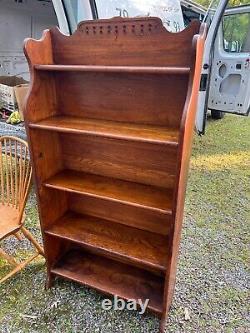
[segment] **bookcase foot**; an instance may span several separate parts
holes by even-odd
[[[50,289],[53,285],[55,280],[55,276],[52,274],[48,274],[47,277],[45,287],[46,290]]]
[[[165,333],[166,327],[166,320],[165,316],[162,320],[161,318],[160,327],[160,331],[158,332],[162,333]]]

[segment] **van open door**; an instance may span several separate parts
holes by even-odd
[[[229,9],[226,11],[219,29],[215,42],[214,51],[214,55],[211,72],[211,78],[209,90],[208,108],[213,111],[233,113],[241,115],[248,115],[250,103],[250,5],[249,5]]]
[[[220,21],[216,21],[219,25],[211,49],[207,48],[204,55],[203,74],[201,79],[200,96],[196,121],[196,128],[199,134],[204,134],[205,130],[206,118],[207,109],[211,110],[212,117],[218,119],[223,117],[224,113],[232,113],[240,115],[248,115],[250,110],[250,5],[234,7],[226,9],[226,11]],[[210,64],[208,58],[208,52],[210,52]]]

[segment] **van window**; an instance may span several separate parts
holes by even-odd
[[[89,11],[90,5],[89,1],[85,0],[63,0],[63,7],[64,7],[67,18],[71,32],[74,32],[77,28],[77,24],[81,21],[89,19]]]
[[[236,14],[226,15],[223,20],[224,50],[227,52],[241,53],[242,52],[250,52],[250,13],[240,13]]]
[[[97,0],[95,1],[99,18],[110,18],[116,16],[126,17],[147,16],[155,16],[161,18],[165,27],[172,32],[178,32],[184,29],[184,22],[180,2],[179,0],[118,0]]]

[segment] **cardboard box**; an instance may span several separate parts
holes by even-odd
[[[1,106],[2,108],[11,112],[16,111],[18,110],[18,106],[21,108],[21,113],[23,110],[23,103],[24,99],[25,91],[27,92],[27,85],[28,87],[27,81],[19,77],[13,76],[0,76],[0,96]],[[21,97],[18,95],[20,106],[18,104],[17,98],[16,97],[16,93],[20,96],[19,92],[21,92]],[[22,89],[22,88],[24,84],[24,89]]]
[[[14,87],[15,95],[17,103],[19,114],[20,112],[20,117],[23,122],[24,119],[23,114],[24,110],[25,102],[29,87],[29,84],[25,83],[27,84],[24,84],[18,85]]]

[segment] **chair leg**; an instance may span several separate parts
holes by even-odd
[[[44,251],[42,247],[40,245],[32,235],[26,228],[22,226],[20,230],[21,230],[23,234],[35,247],[39,253],[40,254],[43,256],[44,256]]]
[[[11,272],[6,275],[0,280],[0,284],[7,280],[7,279],[11,277],[20,271],[28,264],[33,260],[40,254],[38,253],[35,254],[30,258],[25,261],[18,264]]]
[[[20,241],[22,240],[22,234],[21,236],[20,232],[18,232],[13,235]]]
[[[0,248],[0,257],[4,258],[6,260],[12,265],[19,265],[19,264],[13,257],[8,254],[3,250]]]

